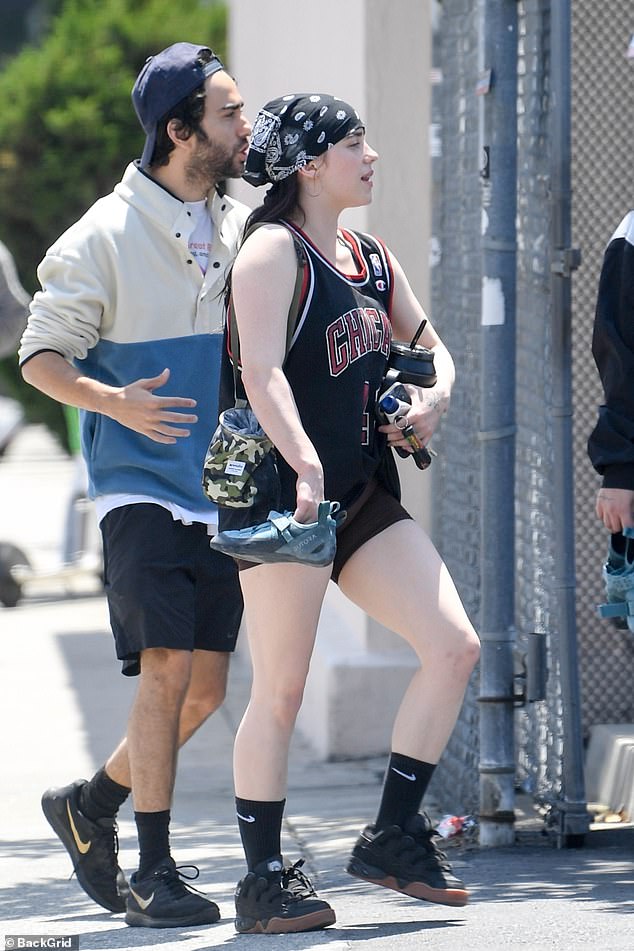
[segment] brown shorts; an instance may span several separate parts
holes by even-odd
[[[408,520],[412,518],[397,499],[387,491],[381,483],[373,479],[366,487],[360,497],[349,507],[347,516],[337,533],[337,549],[332,568],[332,580],[337,584],[341,570],[354,553],[368,541],[390,526],[402,520]],[[236,559],[239,571],[257,567],[255,563]]]
[[[412,518],[398,500],[379,482],[372,480],[357,501],[349,508],[347,517],[337,534],[337,548],[332,571],[332,580],[338,583],[340,573],[347,561],[368,541],[390,526],[402,520],[407,520]]]

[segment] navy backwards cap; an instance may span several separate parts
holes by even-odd
[[[312,160],[325,152],[348,134],[363,126],[355,109],[345,101],[327,94],[291,94],[270,101],[259,111],[253,126],[243,179],[255,186],[278,182],[289,176]]]
[[[219,58],[207,47],[185,42],[179,42],[148,58],[136,79],[132,92],[132,101],[138,118],[146,134],[146,139],[141,161],[141,168],[147,167],[151,160],[156,140],[157,124],[169,111],[198,87],[202,85],[208,77],[225,68]],[[197,62],[200,52],[209,52],[213,58],[207,63]]]

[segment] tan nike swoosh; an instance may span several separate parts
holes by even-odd
[[[67,812],[72,833],[76,846],[81,854],[86,854],[89,850],[91,846],[91,839],[86,842],[82,841],[74,822],[70,808],[69,802],[67,799]]]
[[[146,910],[152,901],[155,893],[153,891],[148,899],[144,899],[136,893],[134,889],[130,885],[130,892],[138,904],[141,910]]]

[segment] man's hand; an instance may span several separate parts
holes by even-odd
[[[197,406],[194,399],[179,397],[156,397],[153,392],[168,381],[171,372],[167,368],[154,378],[137,380],[125,386],[119,387],[106,384],[83,374],[60,354],[52,351],[42,351],[26,361],[22,367],[22,374],[25,381],[59,402],[110,417],[121,424],[159,443],[172,444],[179,438],[190,436],[190,430],[181,426],[197,422],[197,416],[183,412],[174,412],[176,408],[191,408]]]
[[[137,380],[108,394],[105,398],[103,412],[121,424],[159,443],[172,445],[179,438],[190,436],[190,429],[171,424],[195,424],[198,418],[196,415],[173,411],[176,407],[191,408],[197,406],[194,399],[173,396],[167,397],[156,396],[153,391],[163,386],[169,380],[170,372],[167,367],[157,377]]]
[[[597,515],[603,522],[606,528],[612,533],[620,532],[626,527],[634,527],[634,490],[614,488],[600,488],[597,494],[595,510]]]

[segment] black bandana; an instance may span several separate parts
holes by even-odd
[[[255,186],[281,181],[333,146],[347,135],[362,125],[356,110],[343,100],[326,94],[292,94],[275,99],[267,103],[258,113],[252,131],[244,175],[245,180]]]

